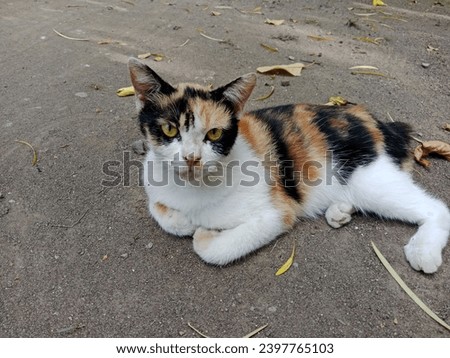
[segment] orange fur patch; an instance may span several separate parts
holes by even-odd
[[[158,213],[162,215],[166,215],[168,213],[169,209],[168,207],[161,203],[158,202],[154,204],[155,208],[158,212]]]

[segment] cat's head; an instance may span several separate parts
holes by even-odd
[[[134,58],[130,58],[129,63],[130,76],[136,95],[136,103],[139,113],[140,126],[150,145],[151,149],[159,159],[168,161],[179,160],[188,171],[194,168],[200,168],[206,163],[225,161],[235,142],[238,132],[238,122],[240,114],[256,83],[256,74],[248,74],[237,79],[224,86],[214,89],[196,84],[184,83],[174,86],[166,82],[147,66]]]

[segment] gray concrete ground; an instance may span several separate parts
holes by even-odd
[[[257,335],[263,337],[450,337],[449,333],[425,315],[403,292],[378,261],[369,243],[372,239],[413,290],[443,319],[450,320],[450,250],[445,251],[443,267],[433,276],[412,271],[403,256],[403,246],[416,229],[405,224],[358,216],[347,227],[332,231],[322,219],[300,221],[295,230],[242,261],[225,268],[206,266],[192,251],[190,239],[178,239],[163,232],[147,214],[146,198],[133,167],[130,186],[102,187],[102,164],[111,160],[121,160],[140,136],[132,98],[117,98],[115,89],[129,85],[126,58],[148,52],[165,55],[163,61],[145,60],[171,83],[190,81],[220,85],[259,66],[291,63],[290,56],[303,63],[317,62],[295,78],[259,76],[253,100],[267,93],[272,84],[276,92],[264,102],[250,100],[247,109],[293,102],[325,103],[330,96],[340,95],[355,103],[363,103],[382,120],[394,119],[412,123],[419,138],[449,141],[449,133],[440,128],[450,120],[449,56],[450,1],[409,1],[387,0],[389,7],[373,9],[370,1],[247,1],[39,0],[35,1],[0,1],[0,107],[0,337],[189,337],[198,335],[187,326],[188,322],[212,337],[241,336],[267,323],[268,327]],[[414,178],[432,193],[450,204],[449,163],[435,158],[428,170],[415,165]],[[298,249],[293,267],[282,277],[273,274],[289,255],[294,240]],[[371,64],[388,77],[351,74],[350,66]],[[39,164],[33,167],[31,149],[15,140],[26,140],[38,150]],[[265,18],[287,20],[280,26],[265,24]],[[57,35],[52,29],[70,37],[85,38],[90,41],[73,41]],[[381,38],[377,44],[360,41],[357,37]],[[260,46],[261,42],[279,49],[273,54]],[[198,29],[208,36],[225,40],[221,43],[201,36]],[[318,41],[308,35],[327,37],[329,41]],[[131,151],[131,160],[142,159]]]

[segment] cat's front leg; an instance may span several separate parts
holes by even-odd
[[[222,230],[223,231],[211,230],[201,227],[196,230],[193,236],[193,247],[195,252],[207,263],[218,265],[225,265],[239,259],[269,243],[279,235],[286,231],[288,228],[283,222],[277,214],[270,214],[257,217],[232,229]]]
[[[179,211],[168,207],[165,205],[159,202],[154,203],[150,202],[149,206],[150,212],[155,219],[162,228],[166,231],[172,234],[179,236],[192,236],[197,228],[197,226],[193,225],[188,218]]]

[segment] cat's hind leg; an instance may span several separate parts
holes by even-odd
[[[325,217],[327,221],[330,226],[337,229],[350,222],[352,218],[352,214],[356,211],[355,210],[352,204],[345,202],[338,202],[330,205],[325,213]]]
[[[396,219],[419,225],[419,229],[405,247],[405,255],[411,266],[416,270],[421,270],[427,273],[434,273],[442,263],[442,251],[446,244],[450,233],[450,211],[443,202],[431,196],[413,182],[409,174],[400,170],[387,156],[383,155],[369,165],[357,169],[349,180],[347,188],[349,198],[356,209],[365,212],[371,212],[385,218]]]

